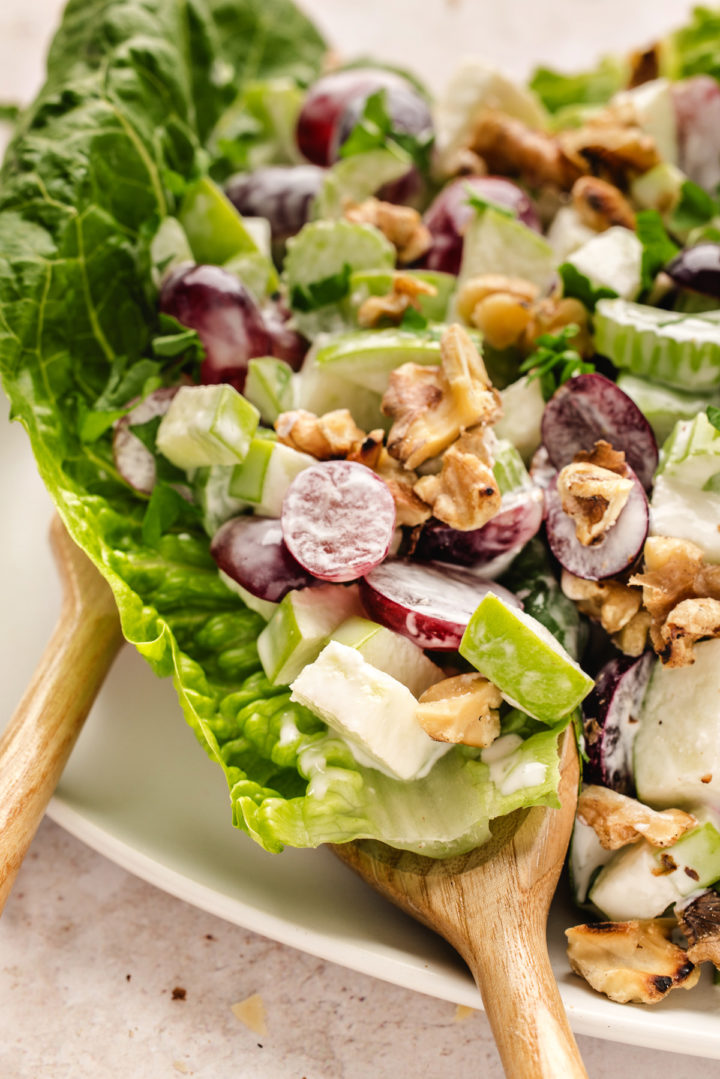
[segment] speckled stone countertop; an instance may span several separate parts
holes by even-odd
[[[498,1079],[503,1074],[484,1015],[376,980],[276,943],[193,907],[134,877],[47,820],[41,826],[0,923],[0,1076],[9,1079],[157,1079],[180,1075],[211,1079],[385,1079],[403,1076],[425,1079]],[[353,42],[353,50],[406,61],[410,50],[435,86],[441,84],[457,53],[484,49],[489,40],[498,62],[521,74],[527,54],[563,65],[583,64],[593,52],[650,38],[654,29],[679,21],[690,5],[674,1],[548,0],[543,4],[514,0],[498,5],[470,0],[423,0],[422,32],[418,32],[418,0],[307,0],[305,7],[316,16],[333,40]],[[0,7],[0,100],[27,100],[40,83],[44,50],[61,6],[57,0],[2,0]],[[592,1079],[653,1079],[659,1074],[676,1079],[720,1079],[720,1063],[581,1037],[579,1044]],[[585,18],[593,20],[592,45],[588,45]]]

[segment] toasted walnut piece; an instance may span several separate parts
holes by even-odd
[[[497,293],[481,300],[473,310],[470,319],[471,324],[480,330],[490,346],[499,350],[511,347],[521,341],[533,319],[532,308],[525,302],[507,293]]]
[[[645,650],[651,623],[651,615],[645,610],[640,610],[618,631],[612,635],[613,642],[623,654],[634,657],[640,656]]]
[[[528,304],[532,303],[539,297],[539,289],[535,284],[522,278],[499,274],[482,274],[468,278],[459,290],[457,298],[457,312],[464,321],[469,322],[473,312],[479,303],[488,297],[500,294],[513,297]]]
[[[630,176],[645,172],[660,163],[661,159],[654,139],[636,126],[622,122],[626,117],[608,115],[580,128],[563,132],[557,137],[567,159],[578,169],[578,174],[590,172],[605,176],[614,183],[625,184]]]
[[[443,162],[442,170],[444,177],[471,176],[482,176],[487,175],[487,167],[483,159],[476,153],[468,147],[461,147],[446,156]]]
[[[578,451],[572,459],[576,462],[585,462],[616,473],[621,476],[627,476],[629,472],[624,451],[616,451],[607,440],[600,439],[595,442],[592,451]]]
[[[282,413],[276,418],[275,427],[279,441],[299,451],[307,453],[320,460],[341,459],[357,449],[366,440],[366,435],[357,425],[348,409],[335,410],[319,417],[308,411],[302,409]]]
[[[633,487],[633,482],[607,469],[585,462],[573,462],[562,468],[557,477],[557,489],[563,511],[574,520],[578,541],[586,547],[599,541],[615,523],[626,504]]]
[[[461,326],[453,324],[444,331],[440,346],[442,364],[440,368],[406,363],[392,373],[382,403],[382,411],[394,419],[388,438],[388,451],[410,470],[442,452],[467,428],[493,423],[502,414],[499,394],[491,388],[484,364],[471,338]]]
[[[502,701],[500,690],[480,674],[468,673],[441,680],[425,691],[419,699],[416,716],[423,729],[436,741],[459,743],[477,747],[487,747],[500,735],[500,725],[498,709]]]
[[[644,548],[645,567],[643,573],[634,575],[629,584],[641,586],[643,594],[643,605],[651,615],[650,637],[654,648],[665,664],[672,666],[690,665],[694,660],[693,643],[705,636],[712,637],[720,635],[714,631],[720,620],[715,602],[720,600],[720,566],[704,562],[702,549],[688,541],[667,537],[649,537]],[[692,601],[689,607],[684,606],[685,601]]]
[[[521,177],[530,187],[541,187],[550,184],[568,191],[579,176],[589,171],[587,164],[575,156],[570,160],[559,139],[555,136],[530,128],[520,121],[499,111],[485,110],[479,116],[470,139],[470,149],[484,160],[489,173]]]
[[[566,930],[569,962],[573,970],[587,981],[595,989],[617,1002],[654,1003],[664,998],[670,990],[677,988],[692,988],[699,979],[700,971],[689,959],[687,954],[669,939],[675,924],[674,919],[653,919],[622,922],[604,922],[579,925]]]
[[[576,603],[580,611],[596,621],[600,621],[606,631],[611,634],[622,630],[639,613],[642,597],[641,591],[614,580],[598,582],[577,577],[564,569],[561,578],[561,587],[564,594]]]
[[[413,262],[426,252],[432,244],[432,236],[417,210],[409,207],[382,201],[375,198],[370,198],[361,203],[347,205],[344,210],[344,217],[351,222],[370,224],[378,228],[395,247],[399,264],[407,264]]]
[[[644,50],[633,51],[629,56],[631,71],[628,83],[628,88],[633,88],[658,78],[660,74],[660,46],[656,44]]]
[[[384,450],[384,441],[385,433],[383,429],[378,428],[366,435],[361,443],[355,445],[346,456],[347,460],[360,463],[371,469],[376,469]]]
[[[571,194],[573,205],[583,223],[597,232],[602,232],[613,226],[620,226],[635,230],[635,214],[628,200],[615,185],[595,176],[583,176],[574,183]]]
[[[662,653],[663,664],[669,668],[690,665],[694,662],[694,644],[701,639],[720,637],[720,600],[708,598],[686,599],[672,609],[660,631],[661,636],[666,646]]]
[[[571,297],[565,298],[549,297],[539,301],[534,307],[534,318],[527,331],[524,345],[525,351],[532,351],[537,338],[548,333],[558,333],[567,326],[573,324],[578,326],[578,331],[569,340],[569,344],[584,356],[590,356],[595,352],[591,336],[587,308],[578,300]]]
[[[411,307],[419,311],[419,298],[424,295],[433,296],[437,295],[436,287],[416,276],[401,272],[394,272],[392,279],[392,287],[390,292],[382,296],[370,296],[358,308],[357,319],[360,326],[367,328],[376,326],[383,321],[399,324],[404,314]]]
[[[643,838],[653,846],[662,848],[672,845],[683,834],[697,824],[697,819],[690,814],[678,809],[656,811],[644,805],[636,799],[601,786],[589,785],[583,789],[579,797],[577,811],[578,818],[594,830],[602,847],[608,850],[615,850]]]
[[[418,478],[415,472],[404,468],[401,463],[394,459],[383,446],[377,463],[373,467],[389,488],[394,500],[396,509],[396,526],[406,525],[413,528],[423,524],[431,515],[431,508],[414,492],[413,487]]]
[[[712,962],[720,968],[720,895],[711,888],[683,906],[676,906],[675,911],[679,926],[688,941],[687,956],[693,963]]]
[[[464,451],[458,441],[444,452],[440,474],[423,476],[414,486],[415,493],[432,507],[433,515],[441,521],[460,531],[469,531],[483,527],[501,509],[501,495],[491,468],[474,453]]]

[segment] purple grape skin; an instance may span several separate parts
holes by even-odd
[[[678,286],[720,300],[720,244],[708,242],[683,250],[669,263],[665,266],[664,271]]]
[[[433,245],[422,261],[423,266],[428,269],[444,271],[455,274],[459,273],[462,257],[464,231],[475,213],[468,199],[468,188],[474,190],[482,198],[499,204],[513,211],[519,220],[535,231],[541,232],[541,224],[532,200],[518,185],[503,177],[473,177],[455,179],[441,190],[424,214],[424,222],[433,236]]]
[[[629,570],[641,554],[649,526],[649,509],[647,497],[637,477],[631,473],[634,483],[627,502],[614,525],[610,527],[599,542],[589,546],[582,545],[576,535],[575,521],[563,510],[557,488],[556,480],[549,485],[545,493],[546,517],[545,522],[548,542],[553,555],[562,566],[576,577],[592,580],[602,580]]]
[[[230,519],[219,528],[211,541],[210,552],[219,568],[254,596],[272,602],[279,602],[291,590],[312,586],[321,583],[303,568],[289,552],[282,538],[282,531],[279,519],[240,516]]]
[[[616,450],[625,452],[627,462],[647,491],[651,488],[658,461],[657,443],[650,424],[632,399],[614,383],[603,375],[594,372],[575,376],[560,386],[546,406],[541,425],[543,443],[554,466],[558,470],[571,462],[578,451],[591,451],[596,441],[604,439]]]
[[[203,384],[228,382],[241,392],[244,386],[248,362],[253,357],[268,355],[271,349],[271,340],[259,308],[250,292],[235,275],[217,266],[185,264],[170,273],[162,283],[159,300],[159,309],[198,333],[204,347],[206,355],[201,367],[200,377]]]
[[[301,334],[289,325],[290,313],[280,302],[272,301],[262,309],[263,318],[270,340],[270,355],[285,361],[295,370],[299,370],[310,347],[310,342]]]
[[[115,423],[113,433],[113,453],[115,465],[119,473],[126,482],[138,492],[149,495],[154,488],[156,476],[156,464],[154,455],[132,431],[133,426],[143,424],[166,413],[179,387],[161,387],[137,403],[133,409]]]
[[[479,569],[512,550],[523,546],[536,535],[542,525],[544,500],[540,488],[529,488],[512,499],[506,499],[506,506],[482,528],[468,531],[460,531],[431,518],[422,529],[413,556],[420,561],[439,561]]]
[[[239,173],[228,180],[225,187],[226,195],[242,215],[266,218],[270,225],[273,246],[280,249],[289,237],[293,237],[309,221],[312,203],[318,193],[327,174],[325,169],[312,164],[264,166],[250,173]]]
[[[637,715],[656,659],[650,651],[639,657],[617,656],[610,660],[600,671],[594,688],[582,704],[585,744],[588,759],[584,767],[584,778],[587,783],[599,784],[630,796],[635,794],[632,753],[632,743],[638,727]]]
[[[410,83],[396,75],[392,81],[385,87],[385,106],[391,121],[393,130],[399,133],[422,137],[429,137],[433,130],[432,116],[427,102]],[[338,150],[350,135],[361,118],[369,94],[363,93],[352,98],[341,113],[338,122],[336,136]]]
[[[472,614],[486,593],[492,591],[514,606],[522,606],[513,594],[493,581],[485,580],[466,569],[436,564],[422,564],[405,559],[389,557],[360,580],[361,599],[370,617],[408,638],[420,647],[437,651],[456,651]]]
[[[720,86],[714,77],[707,75],[698,75],[672,84],[671,88],[677,124],[678,146],[678,166],[686,176],[710,193],[714,193],[720,178]]]

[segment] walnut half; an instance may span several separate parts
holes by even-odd
[[[470,673],[447,678],[428,688],[419,699],[416,716],[423,729],[436,741],[458,743],[482,748],[489,746],[500,734],[499,708],[502,701],[500,690],[480,674]]]
[[[572,969],[597,990],[617,1002],[655,1003],[663,999],[673,988],[693,988],[699,979],[700,969],[691,962],[686,952],[672,942],[670,937],[675,924],[674,919],[652,919],[621,922],[604,922],[578,925],[565,931],[568,942],[568,956]]]
[[[684,906],[676,906],[675,912],[680,928],[688,941],[687,953],[690,960],[695,963],[710,961],[720,968],[720,895],[711,889],[702,893]]]
[[[586,547],[600,541],[617,520],[628,500],[633,487],[633,481],[610,470],[587,461],[575,461],[565,466],[558,474],[557,489],[563,510],[574,521],[578,541]]]
[[[578,800],[577,815],[582,822],[593,828],[602,847],[607,850],[615,850],[643,838],[653,846],[661,848],[670,846],[686,832],[697,824],[697,819],[690,814],[678,809],[656,811],[635,799],[599,785],[589,785],[583,789]]]

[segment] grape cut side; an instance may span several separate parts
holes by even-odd
[[[361,597],[368,612],[375,620],[407,637],[422,648],[440,651],[456,651],[472,614],[489,590],[514,606],[521,606],[514,594],[493,581],[485,580],[468,570],[434,563],[425,564],[397,558],[389,558],[360,581]]]
[[[584,701],[582,708],[586,750],[588,759],[584,767],[585,780],[590,783],[597,783],[627,795],[635,795],[633,763],[633,741],[639,726],[639,712],[655,659],[650,651],[639,657],[619,656],[612,659],[603,667],[597,678],[595,687]]]
[[[285,495],[281,517],[283,537],[290,552],[306,570],[322,580],[340,582],[355,580],[379,564],[387,555],[395,526],[395,504],[389,489],[382,479],[365,466],[355,462],[343,461],[326,461],[307,468],[295,478]]]
[[[281,525],[278,519],[251,517],[236,517],[224,523],[214,535],[210,548],[211,554],[219,568],[240,585],[257,598],[272,602],[279,602],[290,590],[308,587],[318,583],[291,555],[283,541]]]
[[[615,450],[624,451],[627,462],[647,491],[651,488],[658,461],[657,443],[650,424],[632,399],[615,384],[604,376],[594,372],[576,376],[561,385],[547,404],[542,418],[542,440],[552,463],[557,470],[572,462],[578,451],[591,451],[596,441],[605,439]]]

